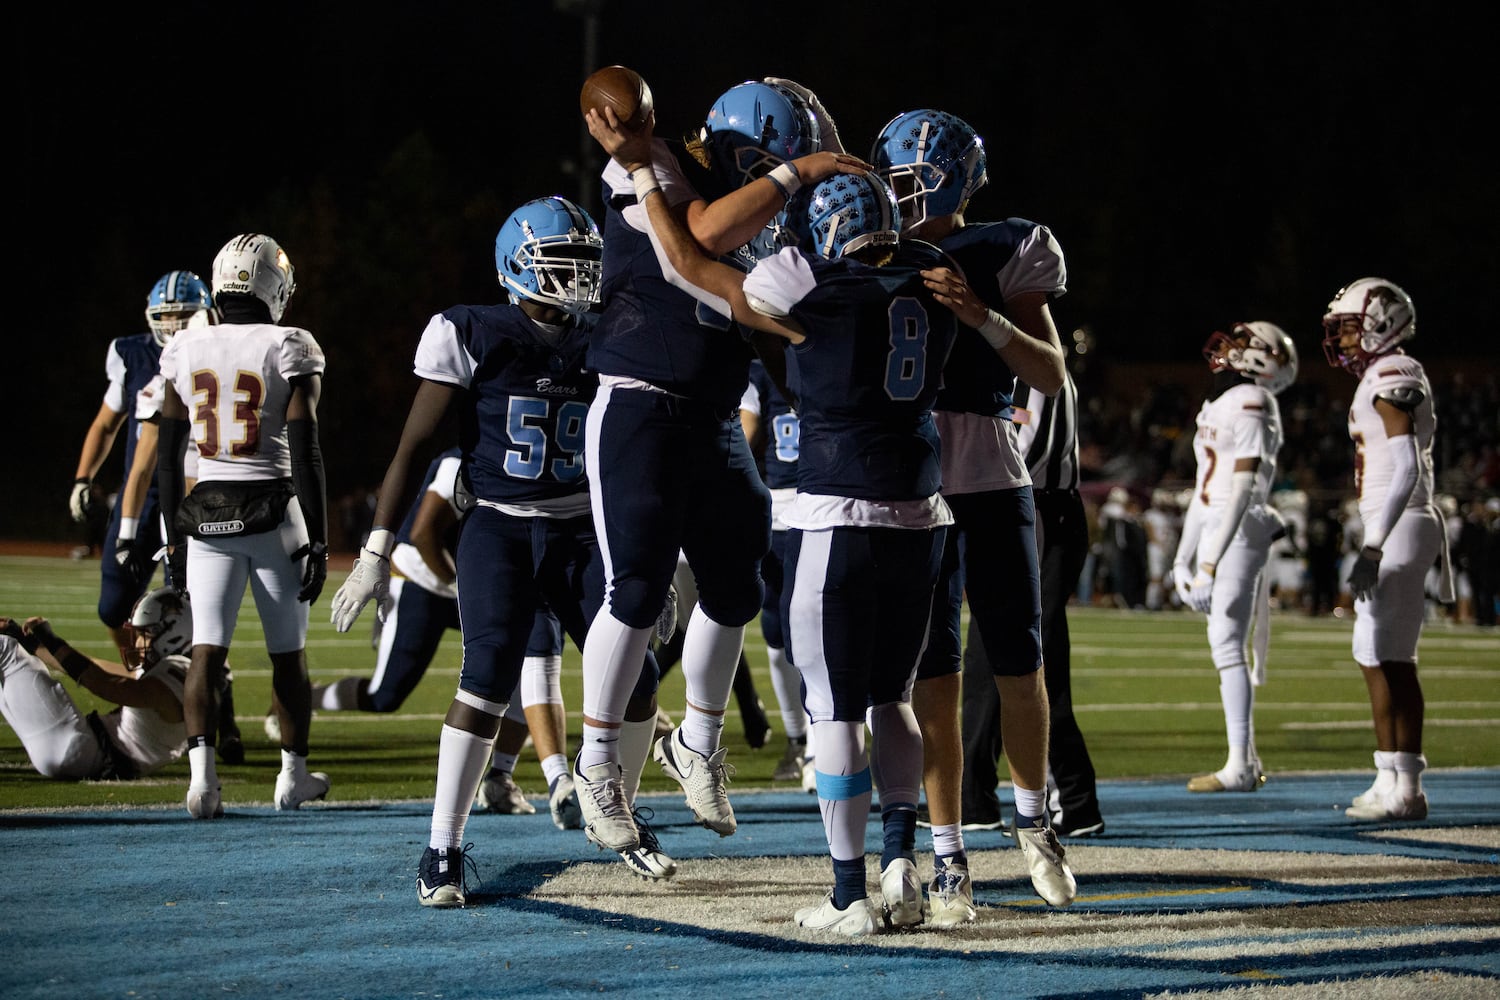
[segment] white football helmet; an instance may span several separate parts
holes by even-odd
[[[193,622],[188,596],[170,587],[162,587],[148,592],[138,600],[132,612],[130,623],[138,639],[143,636],[149,645],[142,650],[143,665],[148,667],[168,655],[189,655],[193,644]]]
[[[212,276],[212,290],[215,296],[226,293],[254,295],[268,306],[273,322],[279,322],[289,299],[296,287],[293,268],[285,252],[273,238],[259,234],[244,234],[231,239],[219,252],[214,261]]]
[[[1323,344],[1325,355],[1330,365],[1347,369],[1359,377],[1373,359],[1396,349],[1400,343],[1415,335],[1415,310],[1411,298],[1397,285],[1382,278],[1361,278],[1340,289],[1329,304],[1323,319],[1325,334]],[[1357,320],[1361,335],[1357,345],[1346,348],[1340,344],[1342,324],[1349,319]]]
[[[1295,381],[1298,369],[1298,356],[1294,341],[1278,326],[1265,320],[1234,324],[1230,333],[1216,332],[1209,337],[1203,349],[1204,356],[1213,371],[1233,370],[1244,375],[1273,394],[1279,394]]]

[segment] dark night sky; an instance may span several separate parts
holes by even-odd
[[[991,182],[972,203],[971,219],[1018,215],[1051,225],[1068,257],[1071,290],[1054,308],[1061,328],[1090,325],[1103,359],[1151,361],[1192,358],[1210,331],[1239,319],[1273,319],[1295,336],[1307,364],[1320,364],[1318,319],[1332,291],[1350,278],[1377,273],[1405,286],[1419,308],[1418,354],[1425,359],[1476,354],[1465,321],[1487,317],[1477,295],[1499,277],[1493,135],[1498,96],[1487,34],[1455,14],[1376,15],[1367,4],[1184,5],[1171,17],[1126,4],[1087,14],[1003,4],[635,4],[603,0],[596,64],[627,63],[652,83],[662,135],[694,130],[716,95],[741,80],[776,73],[812,86],[835,115],[848,148],[861,155],[889,117],[917,106],[941,107],[965,118],[986,138]],[[144,14],[117,4],[90,18],[58,5],[12,37],[12,93],[21,118],[18,255],[42,331],[7,381],[5,426],[25,428],[40,487],[6,521],[36,536],[67,531],[62,513],[80,443],[104,388],[102,361],[109,338],[141,330],[145,292],[161,273],[180,266],[207,275],[215,251],[238,231],[268,231],[289,251],[300,283],[285,320],[311,329],[329,353],[324,442],[364,427],[365,448],[333,447],[330,495],[379,479],[412,392],[411,352],[426,316],[455,302],[496,301],[492,235],[514,205],[545,193],[582,197],[593,212],[595,162],[581,175],[577,91],[585,72],[584,19],[552,2],[467,4],[436,1],[402,11],[344,3],[181,4]]]

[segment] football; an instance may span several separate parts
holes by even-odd
[[[604,107],[612,107],[620,120],[631,128],[639,128],[653,109],[653,101],[650,89],[639,74],[623,65],[612,65],[597,70],[586,79],[580,93],[580,110],[585,116],[590,109],[598,109],[602,115]]]

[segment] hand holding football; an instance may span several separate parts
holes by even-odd
[[[580,110],[585,117],[590,109],[598,110],[602,116],[604,107],[611,107],[620,121],[631,129],[640,128],[653,109],[653,99],[650,89],[638,73],[622,65],[612,65],[597,70],[586,79],[580,93]]]

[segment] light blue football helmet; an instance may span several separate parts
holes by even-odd
[[[737,189],[764,175],[781,163],[820,151],[820,130],[814,114],[804,99],[784,86],[756,81],[749,81],[730,88],[715,101],[708,114],[700,136],[708,151],[713,168],[722,179]]]
[[[196,273],[184,270],[174,270],[162,276],[149,291],[145,313],[152,334],[159,345],[164,346],[173,334],[187,326],[196,313],[213,310],[214,304],[209,287]]]
[[[900,114],[883,128],[873,146],[870,161],[896,192],[907,229],[929,219],[957,213],[987,181],[985,153],[982,140],[966,122],[946,112],[923,109]]]
[[[530,201],[515,210],[500,227],[495,240],[495,258],[498,277],[513,304],[525,299],[553,306],[573,314],[586,312],[599,302],[603,244],[597,224],[585,210],[563,197],[551,196]]]
[[[875,173],[863,171],[858,173],[837,174],[809,188],[801,189],[787,208],[788,221],[801,246],[825,259],[832,260],[868,247],[897,245],[901,229],[901,217],[894,193]]]

